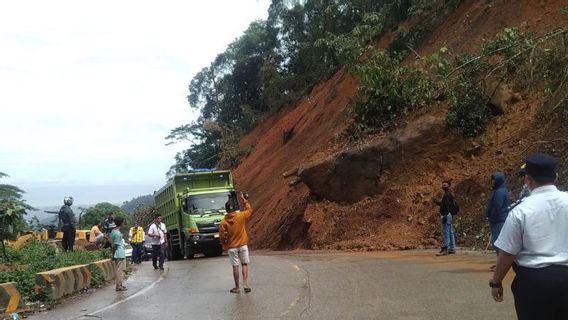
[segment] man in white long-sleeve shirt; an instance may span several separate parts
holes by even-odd
[[[153,223],[149,226],[148,234],[151,240],[153,254],[152,259],[154,269],[164,270],[165,245],[166,239],[166,232],[167,232],[165,224],[161,222],[161,216],[157,215],[155,218]]]

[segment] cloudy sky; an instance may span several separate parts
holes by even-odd
[[[266,18],[270,0],[107,1],[23,1],[1,1],[0,11],[0,171],[11,175],[0,182],[13,184],[24,189],[27,202],[36,206],[60,204],[65,195],[74,195],[77,204],[93,204],[104,201],[119,203],[137,196],[151,193],[161,187],[176,152],[188,146],[181,144],[165,146],[165,138],[171,129],[191,121],[195,116],[185,99],[191,78],[246,29],[251,20]]]

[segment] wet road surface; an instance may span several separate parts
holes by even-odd
[[[127,279],[128,292],[116,293],[112,284],[91,294],[84,294],[68,299],[53,310],[32,315],[30,319],[299,319],[391,319],[410,320],[433,319],[494,319],[507,320],[516,318],[510,288],[511,274],[505,279],[505,303],[495,303],[490,296],[488,281],[492,274],[488,270],[495,256],[476,253],[464,253],[443,257],[435,257],[433,251],[414,251],[375,253],[324,253],[304,251],[293,251],[284,253],[258,252],[251,257],[250,276],[251,293],[231,294],[232,276],[228,256],[169,262],[164,272],[154,271],[150,262],[145,262]]]

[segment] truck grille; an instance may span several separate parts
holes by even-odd
[[[197,223],[197,226],[199,230],[199,233],[217,233],[219,230],[219,228],[217,224],[213,223]]]

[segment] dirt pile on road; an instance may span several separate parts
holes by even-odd
[[[362,250],[401,249],[436,246],[440,243],[439,216],[431,198],[436,197],[442,180],[451,179],[462,210],[457,226],[458,240],[469,239],[467,244],[484,243],[486,231],[477,227],[483,224],[483,209],[490,187],[490,174],[496,170],[506,171],[510,188],[516,195],[521,183],[513,177],[525,154],[540,145],[534,141],[551,139],[566,130],[561,122],[551,121],[547,127],[542,126],[537,115],[545,101],[542,96],[527,94],[508,87],[500,88],[495,103],[501,114],[491,122],[483,139],[464,139],[445,128],[447,106],[443,103],[404,118],[394,131],[370,138],[358,145],[338,147],[334,142],[346,125],[346,108],[357,87],[357,80],[343,70],[315,88],[304,100],[268,118],[241,140],[241,145],[251,150],[234,172],[238,188],[250,193],[255,212],[249,224],[252,246],[276,249],[307,248],[358,249]],[[506,26],[521,26],[524,22],[534,32],[550,31],[564,22],[561,11],[566,1],[524,1],[464,1],[449,19],[435,30],[416,53],[420,55],[429,54],[444,46],[457,53],[478,51],[482,40],[491,37]],[[295,168],[304,182],[289,184],[295,177],[283,178],[282,174]]]

